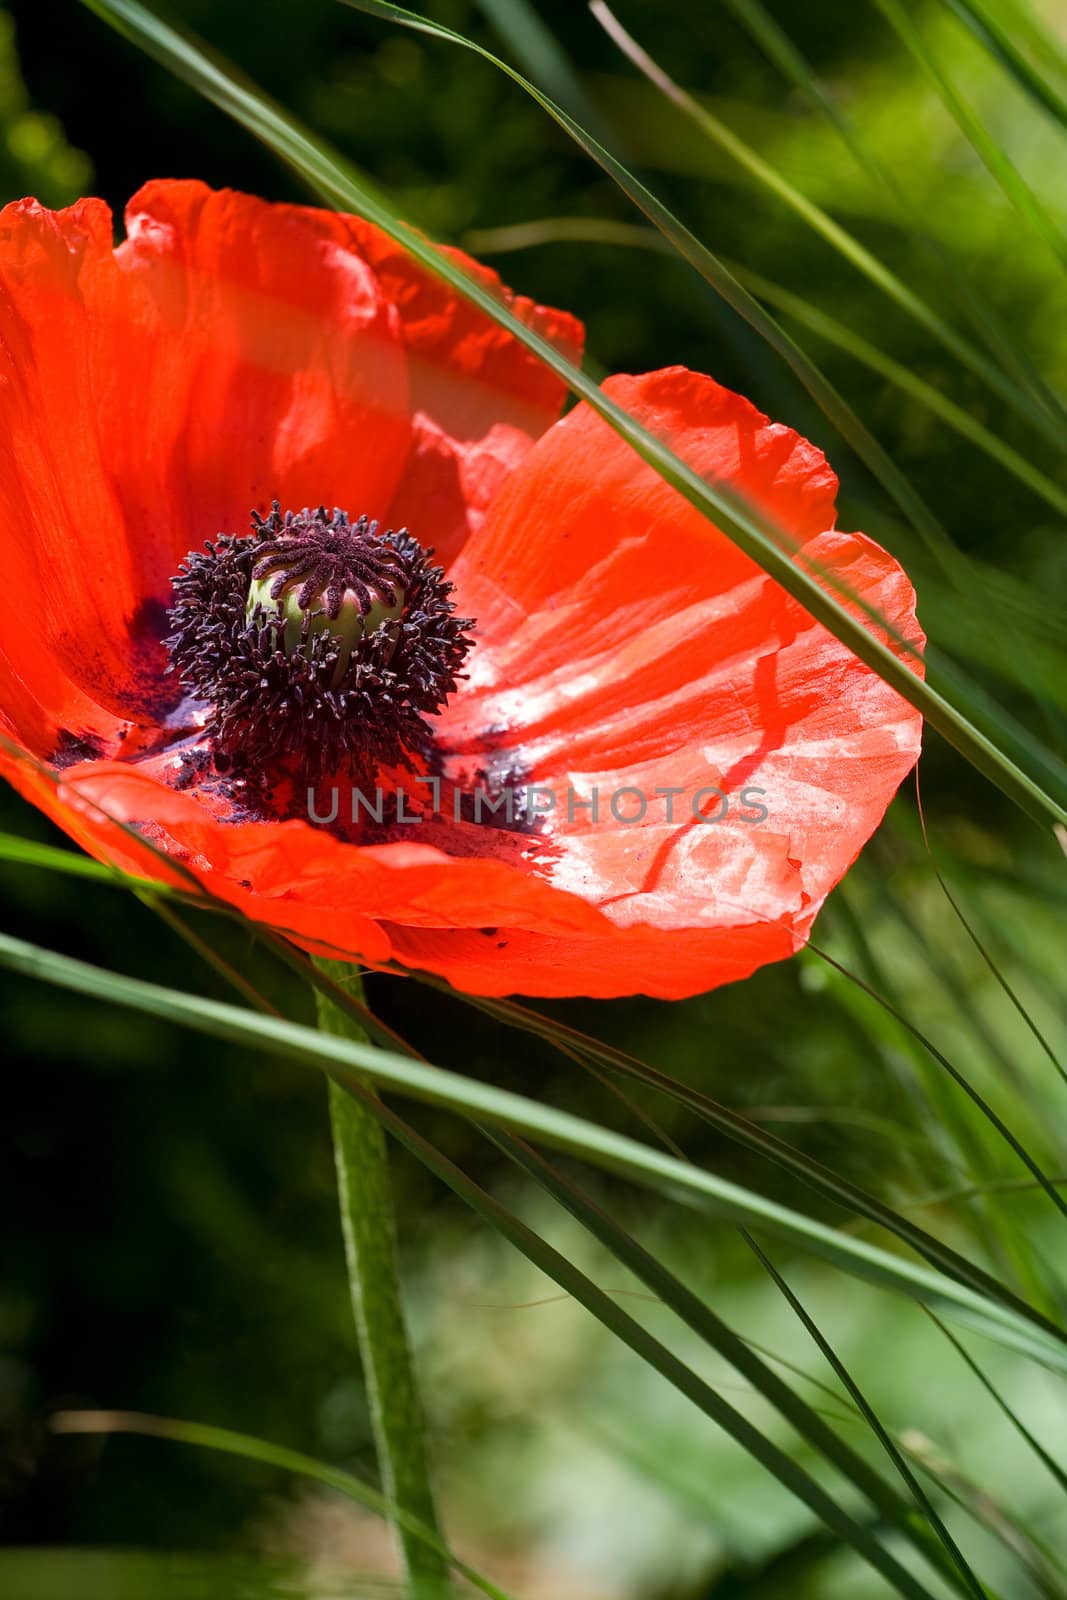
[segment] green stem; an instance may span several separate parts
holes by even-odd
[[[429,1474],[422,1413],[401,1302],[392,1193],[384,1131],[373,1114],[331,1079],[328,1088],[341,1217],[351,1297],[384,1494],[389,1504],[440,1534]],[[441,1600],[450,1593],[448,1566],[441,1554],[395,1519],[392,1524],[406,1564],[412,1594],[423,1600]],[[367,1043],[367,1036],[353,1019],[320,993],[316,995],[320,1030]],[[358,999],[362,994],[357,970],[347,964],[322,960],[317,964]]]

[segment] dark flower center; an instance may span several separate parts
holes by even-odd
[[[262,794],[283,777],[303,784],[343,773],[365,783],[384,767],[415,769],[432,761],[433,735],[429,720],[444,708],[470,647],[471,619],[456,617],[449,584],[426,550],[405,530],[383,532],[363,515],[353,524],[342,510],[285,512],[276,503],[267,519],[252,513],[252,532],[244,536],[225,535],[186,557],[175,579],[168,649],[183,686],[211,707],[207,726],[217,771],[246,780]]]

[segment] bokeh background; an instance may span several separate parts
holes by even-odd
[[[373,1474],[372,1448],[347,1299],[322,1085],[310,1075],[0,973],[5,1071],[0,1133],[0,1590],[15,1600],[377,1592],[390,1557],[381,1529],[335,1499],[269,1469],[150,1440],[53,1438],[46,1421],[58,1407],[117,1407],[222,1423]],[[842,522],[876,533],[915,571],[925,626],[1062,754],[1065,540],[1055,513],[888,383],[805,330],[797,333],[974,560],[974,585],[962,599],[780,361],[681,264],[639,243],[568,238],[558,220],[639,223],[617,191],[513,84],[472,55],[374,23],[330,0],[182,0],[166,13],[202,35],[381,184],[407,218],[486,257],[515,288],[582,316],[595,364],[627,372],[680,363],[710,372],[825,447],[843,479]],[[876,1597],[885,1591],[816,1534],[797,1505],[409,1161],[397,1156],[402,1245],[446,1518],[459,1544],[531,1600],[726,1600],[726,1596]],[[738,1106],[1054,1302],[1056,1244],[1040,1202],[1023,1186],[1000,1196],[995,1217],[971,1190],[1020,1176],[913,1042],[849,982],[810,955],[688,1004],[565,1004],[556,1013]],[[1055,472],[1036,441],[930,340],[635,76],[582,6],[558,0],[536,6],[574,73],[566,76],[514,4],[434,0],[429,12],[548,78],[714,249],[832,313]],[[32,193],[53,206],[92,191],[116,209],[150,176],[194,176],[276,198],[308,198],[265,150],[77,4],[30,0],[0,10],[0,200]],[[995,306],[1052,383],[1067,378],[1067,301],[1061,263],[1031,242],[876,7],[848,0],[770,7],[880,158],[910,189],[927,228]],[[888,993],[1059,1159],[1063,1086],[942,895],[909,792],[819,923],[817,939]],[[667,69],[949,316],[946,280],[809,100],[783,80],[725,4],[627,0],[619,14]],[[1067,1526],[1017,1440],[920,1311],[778,1254],[892,1424],[956,1471],[965,1504],[977,1484],[1055,1543]],[[920,773],[934,849],[991,952],[1061,1055],[1067,877],[1055,845],[931,735]],[[213,972],[128,895],[8,863],[0,865],[3,927],[110,967],[229,998]],[[644,1134],[635,1110],[559,1055],[413,983],[371,978],[371,1002],[437,1060]],[[814,1372],[819,1360],[735,1232],[596,1178],[616,1214],[662,1247],[737,1325]],[[984,119],[1067,223],[1067,170],[1050,127],[1031,112],[958,20],[931,7],[928,31]],[[525,1191],[466,1125],[420,1111],[413,1120],[558,1240],[650,1325],[685,1349],[685,1340],[573,1227]],[[654,1114],[694,1160],[835,1222],[782,1174],[660,1103]],[[1050,1377],[983,1346],[984,1358],[1039,1430],[1062,1432],[1063,1397]],[[296,982],[228,933],[229,950],[293,1015],[312,1017]],[[61,842],[38,815],[5,792],[0,824],[26,836]],[[1004,1557],[992,1516],[979,1536],[990,1573]]]

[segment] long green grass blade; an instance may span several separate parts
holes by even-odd
[[[821,207],[812,202],[727,126],[670,78],[617,20],[604,0],[590,0],[590,9],[610,37],[633,64],[714,143],[841,255],[848,263],[941,344],[988,383],[994,371],[979,353],[919,295]],[[1064,444],[1063,433],[1053,429],[1049,436]],[[1004,379],[998,373],[994,386],[1000,388]],[[347,0],[360,5],[363,0]]]
[[[822,82],[796,46],[759,0],[722,0],[770,60],[809,100],[820,108],[857,164],[891,200],[900,222],[938,270],[944,284],[988,346],[1031,399],[1063,429],[1067,426],[1067,411],[1050,389],[1026,352],[1019,348],[999,314],[972,282],[965,263],[954,259],[927,227],[927,219],[901,181],[896,170],[868,148],[842,105]]]
[[[869,1193],[739,1113],[719,1103],[700,1090],[658,1071],[647,1063],[513,1001],[490,1000],[467,996],[466,1002],[503,1021],[543,1039],[581,1058],[595,1060],[608,1069],[639,1081],[683,1105],[728,1138],[786,1170],[825,1199],[883,1227],[956,1282],[1022,1311],[1027,1304],[993,1277]]]
[[[943,0],[949,9],[961,18],[986,47],[1004,66],[1020,86],[1063,127],[1067,129],[1067,99],[1047,77],[1037,70],[1018,44],[1018,17],[1014,21],[1015,32],[1005,24],[1004,16],[984,0]]]
[[[544,88],[558,104],[568,109],[602,141],[613,135],[598,108],[586,91],[580,77],[553,33],[530,0],[478,0],[478,5],[496,31],[509,45],[528,76]]]
[[[499,1001],[463,996],[464,1001],[507,1023],[540,1037],[581,1062],[597,1062],[611,1071],[631,1077],[687,1106],[726,1136],[793,1173],[816,1193],[883,1227],[956,1282],[1025,1316],[1031,1309],[1000,1282],[899,1213],[786,1142],[701,1092],[660,1072],[643,1061],[513,1001]],[[249,922],[223,903],[207,901],[203,908],[217,910],[243,923],[252,934],[333,1003],[353,1017],[382,1047],[421,1059],[400,1035],[383,1023],[295,947],[269,929]],[[113,887],[123,885],[123,878],[104,865],[73,853],[0,834],[0,857],[73,873]],[[158,896],[153,888],[152,907],[159,911]],[[128,880],[139,893],[142,880]],[[205,941],[198,941],[198,953],[204,954]],[[435,987],[437,980],[423,979]]]
[[[1011,473],[1062,516],[1067,517],[1067,492],[976,418],[909,367],[903,365],[803,297],[735,261],[725,260],[724,264],[752,294],[796,320],[812,332],[890,382]],[[644,249],[670,257],[675,253],[661,234],[647,226],[594,217],[551,217],[503,227],[470,230],[463,242],[473,253],[500,254],[555,243],[588,243]]]
[[[878,374],[952,428],[1033,491],[1061,516],[1067,517],[1067,492],[1027,459],[939,389],[803,297],[739,263],[727,260],[725,265],[751,293],[797,321],[819,337]],[[608,218],[552,217],[504,227],[470,230],[463,242],[475,254],[500,254],[555,243],[588,243],[644,249],[669,257],[675,254],[662,235],[649,227]],[[967,569],[973,577],[973,563]]]
[[[194,45],[132,0],[85,0],[91,7],[190,82],[260,138],[307,179],[324,198],[366,217],[538,355],[674,487],[715,523],[831,631],[923,713],[929,723],[1036,820],[1067,825],[1067,787],[1055,761],[1048,761],[1040,779],[1028,772],[930,682],[922,682],[895,652],[875,636],[782,547],[782,534],[726,487],[709,485],[596,388],[551,345],[511,315],[492,295],[367,193],[336,158],[318,145],[297,125]],[[443,30],[392,7],[360,0],[376,13],[432,33]],[[586,144],[592,141],[561,111],[511,69],[504,68]],[[648,195],[649,214],[661,207]],[[880,626],[892,637],[894,632],[882,618]],[[442,36],[468,43],[444,29]]]
[[[953,1347],[1001,1412],[1054,1479],[1061,1489],[1067,1492],[1067,1472],[1026,1426],[964,1345],[934,1312],[927,1308],[927,1313]]]
[[[747,1243],[837,1376],[884,1450],[940,1541],[948,1557],[958,1571],[967,1590],[979,1600],[987,1600],[987,1592],[977,1578],[956,1542],[897,1445],[845,1365],[797,1296],[757,1242],[746,1230],[741,1230]]]
[[[943,1566],[942,1552],[929,1546],[927,1534],[915,1525],[905,1504],[863,1458],[831,1429],[818,1411],[810,1406],[761,1360],[760,1356],[656,1258],[646,1251],[583,1192],[528,1145],[499,1130],[483,1129],[484,1134],[567,1208],[649,1289],[656,1300],[671,1309],[726,1360],[817,1450],[866,1495],[872,1506],[925,1556]],[[245,997],[266,1014],[279,1015],[275,1007],[207,944],[186,927],[179,914],[161,906],[161,914]],[[928,1501],[916,1483],[915,1495],[964,1579],[963,1590],[986,1599]],[[356,1033],[349,1034],[343,1018],[352,1014],[345,1006],[341,1026],[332,1025],[327,1031],[342,1037],[364,1038],[362,1016],[356,1013]],[[742,1230],[752,1249],[766,1261],[754,1239]],[[904,1462],[900,1470],[910,1486],[914,1479]],[[956,1571],[950,1566],[946,1576],[958,1582]],[[416,1059],[418,1054],[405,1044],[405,1054]],[[863,1403],[856,1402],[860,1415],[867,1416]],[[437,1532],[424,1518],[421,1525]]]
[[[349,1089],[374,1108],[388,1130],[478,1213],[608,1329],[736,1441],[774,1477],[887,1580],[893,1589],[912,1600],[932,1600],[931,1594],[876,1538],[870,1528],[849,1515],[815,1480],[697,1374],[623,1310],[570,1261],[503,1206],[418,1133],[357,1083]]]
[[[881,290],[914,312],[914,298],[906,287],[841,226],[797,190],[720,121],[677,86],[623,28],[603,0],[590,0],[590,10],[615,44],[659,90],[746,171],[781,200]],[[964,565],[947,532],[906,477],[856,417],[849,416],[847,433],[839,418],[835,417],[842,432],[882,483],[950,576],[958,577]],[[744,286],[739,273],[719,258],[719,265]],[[838,408],[847,404],[836,394]]]
[[[1061,263],[1067,264],[1067,238],[1000,146],[965,102],[911,14],[898,0],[875,0],[876,4],[927,77],[964,136],[972,146],[1020,217]]]
[[[930,845],[920,793],[918,799],[918,813],[924,841],[937,882],[947,902],[997,984],[1028,1031],[1042,1050],[1061,1082],[1067,1085],[1067,1071],[1059,1060],[1051,1044],[1029,1013],[1011,984],[1002,972],[947,883]]]
[[[810,943],[808,947],[826,963],[861,989],[919,1041],[922,1047],[968,1098],[1013,1153],[1031,1173],[1058,1212],[1067,1218],[1067,1202],[1027,1149],[994,1109],[969,1080],[896,1006],[822,949]]]
[[[882,292],[944,342],[945,325],[905,284],[823,209],[809,200],[722,122],[680,87],[619,23],[605,0],[589,0],[591,12],[629,61],[708,138],[780,200]],[[968,588],[969,566],[940,522],[908,480],[873,439],[864,441],[863,459],[873,467],[949,579],[961,592]],[[1001,640],[990,618],[983,616],[980,624],[996,650]],[[884,0],[896,8],[898,0]]]
[[[506,1154],[541,1185],[692,1330],[722,1356],[815,1448],[865,1494],[872,1506],[945,1573],[943,1551],[932,1547],[927,1533],[912,1518],[911,1508],[896,1491],[769,1367],[700,1297],[687,1288],[666,1266],[620,1226],[588,1193],[523,1141],[499,1131],[488,1135]],[[965,1569],[965,1589],[982,1600],[986,1597]],[[958,1573],[950,1571],[951,1580],[958,1581]]]
[[[402,1524],[408,1533],[444,1559],[454,1571],[491,1600],[509,1600],[507,1593],[469,1564],[453,1554],[433,1530],[402,1509],[394,1507],[377,1490],[349,1473],[289,1448],[245,1434],[214,1426],[154,1415],[122,1411],[69,1410],[53,1414],[49,1425],[56,1434],[135,1434],[212,1450],[274,1467],[329,1487],[383,1518],[391,1518]]]
[[[572,1114],[482,1082],[350,1040],[323,1037],[314,1029],[115,973],[0,934],[0,966],[106,1003],[122,1005],[192,1030],[333,1075],[348,1084],[367,1078],[382,1088],[525,1136],[759,1231],[768,1231],[862,1278],[929,1303],[1058,1370],[1067,1372],[1067,1333],[1030,1308],[1015,1309],[759,1195],[714,1174]]]
[[[1049,504],[1060,516],[1067,516],[1067,492],[970,413],[911,369],[894,359],[807,300],[750,269],[731,263],[732,269],[756,297],[767,301],[825,340],[880,375],[990,457]]]

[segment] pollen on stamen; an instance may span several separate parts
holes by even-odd
[[[369,782],[382,767],[412,769],[433,759],[432,721],[455,690],[471,644],[472,619],[456,617],[449,584],[431,554],[405,529],[383,532],[364,515],[352,522],[342,510],[282,511],[277,500],[268,518],[252,513],[249,535],[224,534],[186,557],[175,579],[167,646],[184,688],[211,707],[207,727],[217,770],[253,780],[261,789],[284,777],[306,784],[338,774]]]

